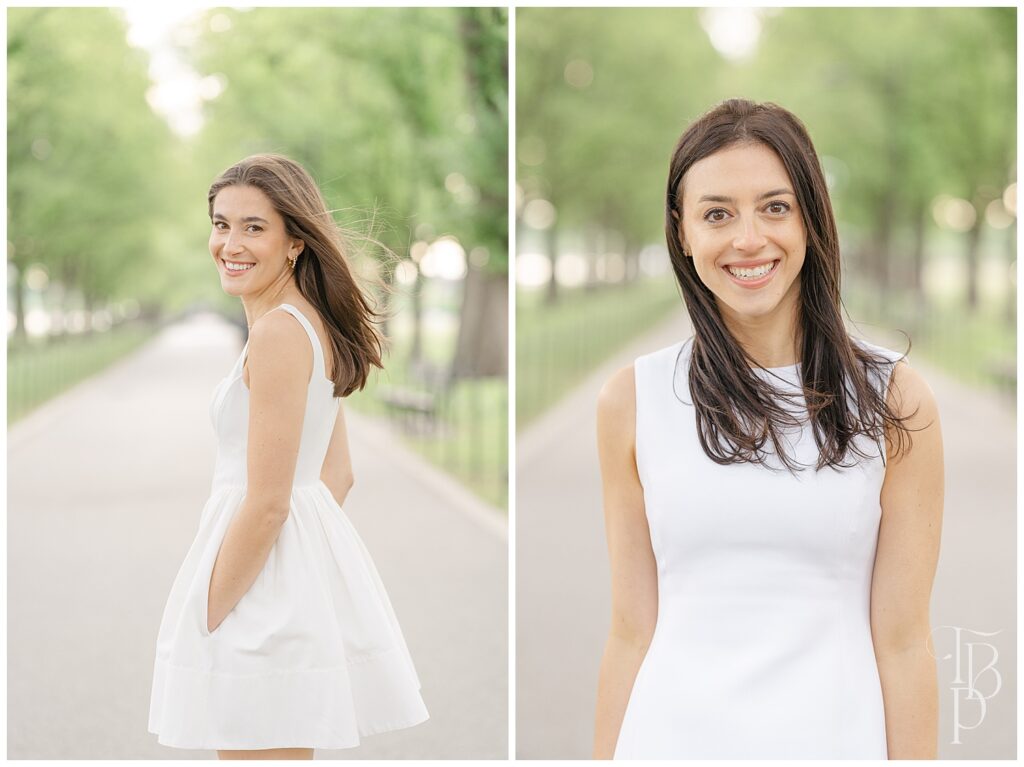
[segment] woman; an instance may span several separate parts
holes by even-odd
[[[606,382],[598,403],[598,438],[611,569],[613,614],[599,681],[594,757],[602,758],[936,758],[937,672],[928,648],[930,591],[937,560],[943,497],[943,457],[938,413],[930,388],[899,354],[849,336],[840,315],[840,258],[834,216],[817,154],[801,121],[779,106],[734,99],[723,103],[695,121],[680,138],[671,161],[666,204],[666,232],[671,259],[693,325],[693,337],[638,359]]]
[[[341,248],[340,234],[312,177],[297,163],[278,155],[252,155],[217,177],[207,194],[212,229],[208,245],[225,291],[243,301],[250,336],[235,366],[214,392],[210,414],[219,442],[211,496],[203,510],[198,533],[173,584],[159,631],[149,724],[161,744],[179,748],[217,749],[220,758],[313,758],[313,748],[338,749],[357,746],[361,736],[412,726],[427,719],[417,676],[386,593],[368,553],[341,508],[353,481],[341,398],[363,387],[372,367],[381,367],[381,342],[374,325],[375,316],[354,279]]]

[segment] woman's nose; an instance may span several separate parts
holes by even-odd
[[[225,232],[223,235],[223,250],[227,253],[232,254],[238,252],[238,243],[232,232]]]
[[[743,251],[755,251],[766,245],[766,238],[760,234],[757,224],[756,216],[752,216],[746,218],[742,223],[742,230],[740,235],[734,239],[733,244],[735,249]]]

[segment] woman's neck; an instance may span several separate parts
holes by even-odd
[[[746,353],[754,362],[755,366],[762,368],[781,368],[791,366],[800,362],[802,345],[800,327],[795,311],[788,314],[780,314],[754,318],[722,315],[726,326]]]

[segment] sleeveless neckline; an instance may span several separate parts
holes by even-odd
[[[766,368],[758,367],[752,367],[750,368],[755,375],[761,378],[770,378],[784,381],[788,384],[793,384],[799,382],[800,378],[800,372],[801,366],[799,362],[788,366]]]
[[[801,366],[802,362],[797,362],[786,366],[763,368],[765,367],[751,366],[749,369],[756,373],[784,373],[792,371],[797,371]],[[687,355],[692,353],[692,346],[693,338],[692,335],[689,339],[679,342],[680,349],[684,350]]]
[[[333,386],[335,382],[326,376],[326,363],[323,345],[318,335],[306,316],[296,307],[289,303],[282,303],[270,311],[284,308],[300,322],[310,339],[313,349],[313,370],[311,375],[310,384],[316,381]],[[229,376],[233,380],[240,380],[244,391],[249,394],[250,390],[244,379],[244,365],[247,358],[247,351],[249,343],[248,337],[242,350],[233,375]],[[319,351],[319,376],[317,372],[317,364],[318,358],[317,351]]]

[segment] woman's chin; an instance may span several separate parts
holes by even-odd
[[[728,314],[738,320],[745,321],[757,321],[774,314],[779,308],[781,301],[778,297],[761,295],[762,296],[751,296],[744,300],[736,300],[731,295],[728,299],[724,299],[719,295],[718,300],[719,307],[725,307]]]
[[[767,317],[776,315],[786,307],[793,308],[793,304],[798,304],[800,287],[798,279],[790,285],[788,291],[779,295],[778,290],[768,291],[748,291],[740,289],[740,295],[731,283],[722,286],[716,295],[719,308],[738,320],[759,321]]]
[[[236,297],[242,296],[245,292],[240,286],[229,278],[222,278],[221,282],[223,291],[227,294]]]

